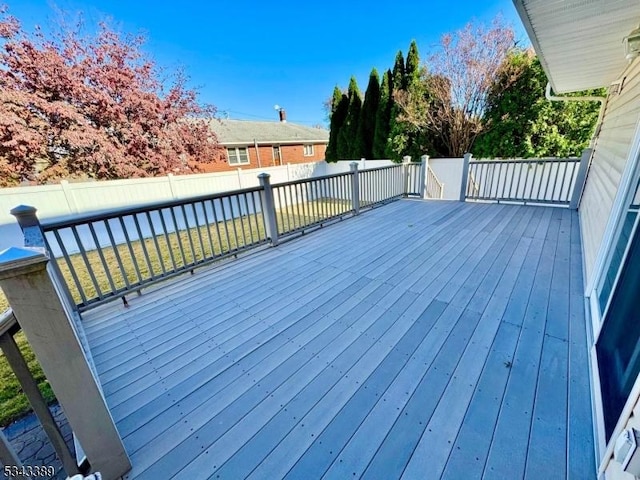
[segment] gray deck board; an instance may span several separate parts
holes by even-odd
[[[524,477],[534,406],[547,314],[547,309],[553,263],[558,236],[561,211],[553,211],[549,223],[531,292],[524,317],[521,333],[504,399],[496,427],[484,474],[485,478],[520,478]],[[504,455],[507,450],[509,455]]]
[[[570,414],[568,418],[567,453],[568,451],[567,478],[589,478],[593,470],[591,466],[595,464],[595,457],[594,448],[581,448],[580,445],[592,445],[593,433],[593,427],[591,422],[581,422],[580,419],[591,414],[591,394],[588,383],[583,382],[579,379],[589,374],[589,363],[587,333],[584,317],[584,300],[582,294],[584,287],[581,273],[582,257],[580,238],[580,229],[577,217],[572,217],[570,249],[570,272],[569,337],[569,360],[568,407]]]
[[[105,396],[134,466],[127,478],[448,478],[591,478],[595,477],[578,219],[574,211],[553,208],[452,202],[398,201],[316,230],[300,238],[179,277],[129,297],[130,309],[114,302],[83,313],[83,321]]]
[[[199,386],[217,375],[221,371],[231,366],[238,360],[258,348],[265,343],[286,332],[291,328],[297,328],[296,322],[308,315],[314,315],[319,318],[318,312],[314,312],[313,300],[322,298],[332,288],[337,293],[339,289],[340,281],[349,277],[349,273],[343,272],[335,276],[326,277],[327,280],[338,280],[338,285],[330,284],[320,285],[300,297],[301,303],[295,302],[289,303],[283,308],[276,310],[273,315],[265,315],[261,318],[253,316],[254,322],[250,323],[249,329],[241,325],[242,330],[236,335],[230,338],[225,338],[211,350],[205,353],[194,362],[190,362],[181,369],[180,374],[168,377],[162,385],[158,385],[158,393],[162,394],[168,391],[171,397],[171,387],[175,387],[177,393],[188,391],[196,384]],[[151,399],[157,398],[156,390],[146,389],[134,397],[122,408],[118,406],[112,409],[115,417],[122,418],[131,413]]]
[[[437,477],[441,476],[446,466],[447,461],[482,371],[484,362],[478,361],[479,358],[487,358],[489,349],[497,334],[513,283],[508,277],[519,272],[528,249],[530,241],[524,237],[517,242],[506,243],[499,255],[480,283],[474,295],[469,302],[468,309],[482,312],[479,325],[469,342],[449,384],[444,391],[437,407],[403,474],[407,478],[414,478],[427,468]],[[528,222],[529,216],[524,215],[513,232],[517,238]]]
[[[509,366],[513,356],[520,332],[520,327],[507,322],[502,322],[497,333],[480,378],[475,386],[475,390],[470,402],[463,422],[446,464],[443,476],[450,479],[461,478],[481,478],[491,443],[492,437],[504,392],[509,375]]]

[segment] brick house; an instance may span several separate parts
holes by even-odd
[[[226,150],[224,160],[204,166],[206,171],[210,172],[225,171],[238,168],[256,168],[283,165],[290,163],[303,163],[324,160],[326,148],[330,133],[324,129],[304,126],[286,122],[283,111],[280,122],[267,121],[223,120],[215,120],[211,122],[211,128],[216,133],[219,142]]]

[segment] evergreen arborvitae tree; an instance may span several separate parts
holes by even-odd
[[[386,148],[386,156],[398,161],[408,154],[416,162],[422,154],[434,154],[433,136],[427,129],[421,128],[399,119],[402,109],[395,101],[391,115],[390,128]],[[402,78],[402,83],[400,87],[396,87],[395,92],[406,97],[412,97],[429,98],[428,83],[424,81],[424,67],[421,67],[417,43],[412,41],[409,48]],[[398,77],[399,77],[401,63],[397,57],[395,70]]]
[[[337,153],[339,160],[353,159],[357,159],[361,158],[363,152],[360,152],[356,144],[355,139],[357,134],[361,108],[362,106],[361,94],[356,81],[355,77],[351,77],[347,94],[349,102],[346,117],[338,135]]]
[[[344,123],[346,117],[349,104],[349,98],[336,86],[333,93],[331,106],[330,129],[329,141],[326,149],[325,158],[326,162],[334,162],[338,160],[338,141],[339,133]]]
[[[403,55],[402,51],[398,51],[396,55],[394,66],[392,72],[392,77],[394,88],[400,89],[404,87],[405,79],[404,81],[405,73],[405,64]]]
[[[431,135],[424,129],[419,128],[406,122],[401,122],[397,120],[397,116],[400,112],[400,108],[396,108],[395,115],[396,120],[389,135],[392,148],[397,159],[407,155],[411,156],[414,161],[426,153],[433,153],[432,143],[430,137]],[[428,96],[428,91],[425,90],[426,84],[421,83],[421,76],[424,74],[423,69],[420,65],[420,59],[417,44],[414,39],[410,45],[406,59],[402,91],[412,96]]]
[[[410,45],[406,60],[404,80],[402,88],[406,90],[412,85],[419,81],[420,75],[420,60],[417,45],[415,40],[413,40]]]
[[[388,69],[383,76],[380,92],[380,99],[376,114],[376,120],[374,138],[372,151],[374,159],[384,159],[385,156],[387,140],[389,132],[392,103],[391,93],[393,89],[392,72]]]
[[[379,76],[377,71],[374,67],[371,72],[361,111],[356,139],[356,149],[360,152],[362,157],[369,159],[373,159],[373,146],[376,124],[376,116],[380,99],[380,89]]]
[[[393,98],[393,94],[396,89],[400,90],[404,90],[406,85],[406,72],[404,59],[402,51],[398,51],[396,57],[392,74],[393,87],[390,91],[390,102],[391,104],[389,126],[389,132],[386,143],[385,152],[385,157],[390,159],[400,161],[402,156],[400,152],[401,148],[398,144],[399,138],[397,138],[398,134],[402,131],[402,127],[398,123],[398,117],[400,110]]]
[[[330,116],[334,116],[333,115],[337,109],[339,103],[344,95],[341,89],[336,85],[333,92],[332,96],[331,107]]]

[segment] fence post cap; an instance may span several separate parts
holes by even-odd
[[[28,215],[34,215],[37,211],[36,207],[25,205],[19,205],[10,210],[10,214],[16,217],[20,217]]]
[[[15,247],[11,247],[0,252],[0,280],[13,277],[30,272],[44,269],[49,259],[41,248]]]
[[[358,162],[354,162],[356,161],[350,163],[350,168],[353,172],[353,170],[357,170],[358,168]]]
[[[422,155],[421,157],[421,161],[423,162],[427,162],[429,159],[430,158],[429,155]]]
[[[258,178],[270,178],[270,174],[266,173],[262,173],[258,175]]]
[[[411,161],[411,156],[407,155],[405,156],[403,156],[403,163],[410,163]]]

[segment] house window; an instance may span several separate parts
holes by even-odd
[[[245,165],[250,163],[248,152],[246,147],[239,147],[233,148],[227,148],[228,160],[229,165]]]
[[[616,285],[613,290],[600,336],[596,345],[599,368],[606,439],[610,439],[640,371],[640,324],[637,311],[637,297],[640,286],[640,237],[637,231],[633,236],[625,259],[622,264]]]
[[[280,147],[278,146],[273,146],[273,155],[274,165],[280,165],[282,164]]]
[[[606,439],[610,439],[640,371],[640,325],[637,309],[637,295],[640,290],[640,230],[638,226],[638,212],[640,208],[640,184],[638,184],[624,217],[617,241],[612,246],[612,255],[599,288],[598,299],[603,319],[602,327],[596,345],[596,350],[599,369]]]
[[[314,154],[314,146],[312,145],[304,145],[304,156],[313,156]]]

